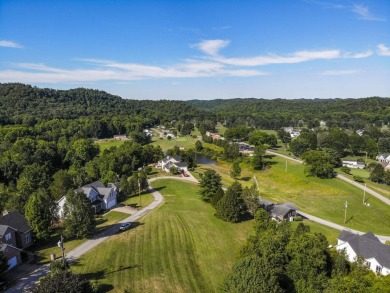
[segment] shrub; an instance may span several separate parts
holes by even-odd
[[[355,175],[354,174],[353,179],[358,182],[364,183],[364,179],[362,177]]]
[[[349,167],[345,166],[342,166],[340,170],[345,173],[350,175],[351,169]]]
[[[302,216],[297,216],[293,217],[293,220],[299,222],[299,221],[303,221],[303,220]]]

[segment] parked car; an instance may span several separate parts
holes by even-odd
[[[120,231],[124,231],[130,228],[131,227],[131,223],[129,222],[124,222],[126,223],[121,223],[119,227],[119,229]]]

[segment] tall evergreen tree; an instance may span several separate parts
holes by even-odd
[[[221,219],[228,222],[238,222],[241,220],[245,210],[245,204],[241,196],[242,188],[241,184],[236,181],[229,187],[222,198],[218,203],[216,207],[216,216]]]
[[[207,169],[202,175],[199,182],[201,199],[207,202],[210,202],[215,195],[216,195],[220,188],[222,188],[221,176],[214,170],[210,169]]]
[[[26,218],[33,230],[35,237],[40,240],[48,239],[52,231],[53,223],[56,217],[57,213],[57,208],[55,202],[48,192],[44,189],[40,189],[33,193],[30,197],[26,205],[25,214]]]

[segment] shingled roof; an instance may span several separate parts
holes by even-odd
[[[340,236],[345,239],[345,241],[349,244],[356,254],[365,258],[366,259],[375,258],[379,264],[385,267],[390,268],[390,246],[381,243],[379,239],[371,232],[361,235],[356,235],[350,232],[346,231],[342,231],[338,239],[343,240]],[[352,234],[353,236],[349,235]]]
[[[11,227],[15,229],[20,233],[25,233],[31,230],[32,229],[23,215],[21,215],[18,211],[14,211],[0,218],[0,225],[6,225]]]

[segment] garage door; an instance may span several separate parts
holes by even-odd
[[[9,268],[10,269],[17,265],[17,256],[14,256],[14,257],[8,260]]]

